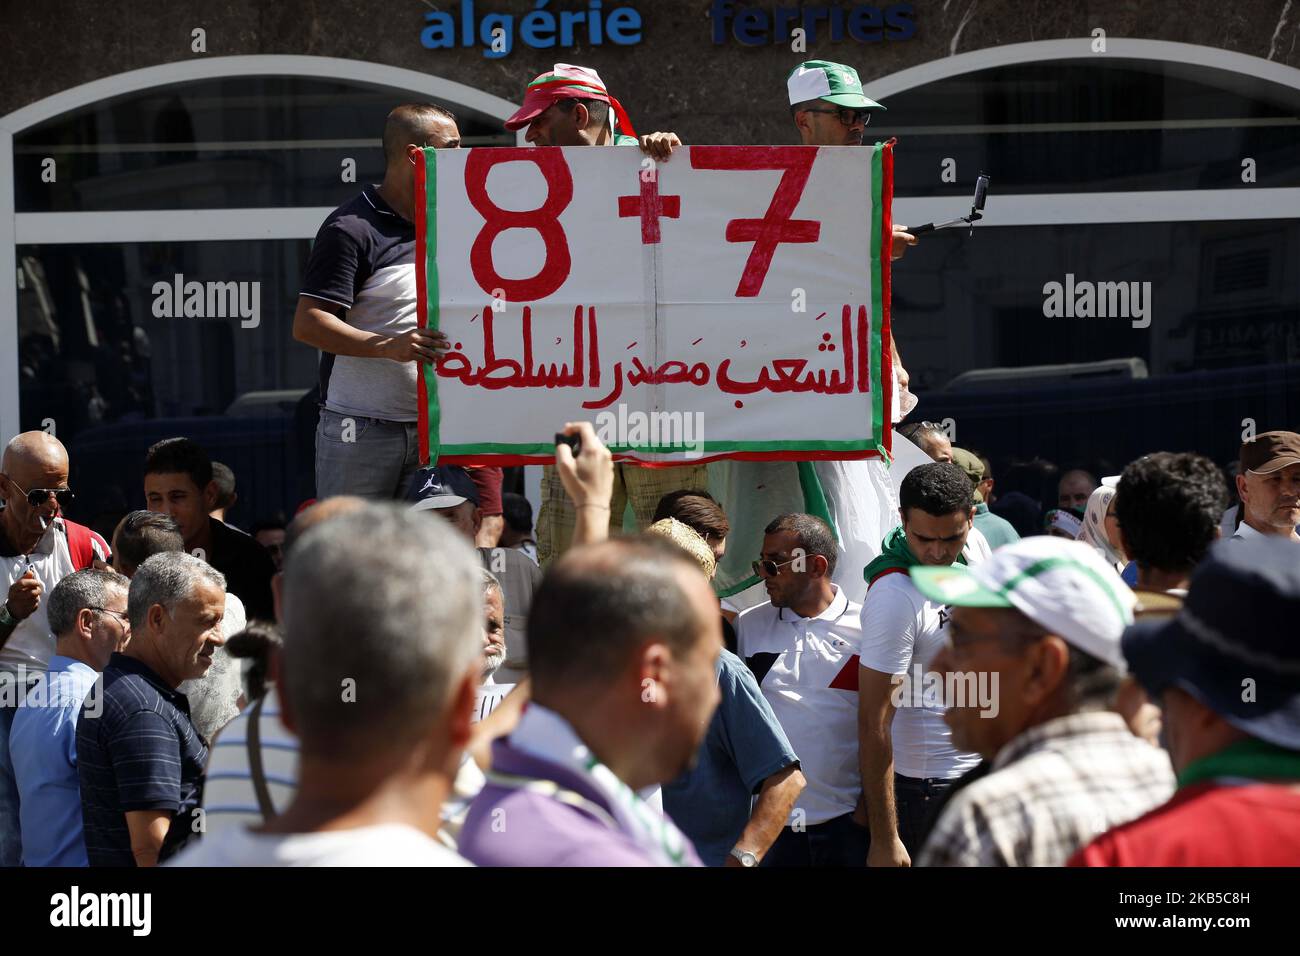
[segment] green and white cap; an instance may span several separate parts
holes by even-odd
[[[860,109],[886,109],[882,105],[866,97],[856,69],[846,65],[827,61],[813,60],[799,64],[788,76],[787,83],[790,105],[816,99],[824,100],[838,106]]]
[[[956,606],[1016,609],[1042,627],[1085,652],[1123,671],[1126,665],[1119,643],[1125,627],[1133,623],[1136,597],[1111,566],[1089,545],[1052,536],[1033,536],[999,548],[988,559],[974,566],[914,566],[909,573],[916,588],[929,599]]]

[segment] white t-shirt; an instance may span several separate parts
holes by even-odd
[[[47,607],[51,592],[62,579],[75,571],[63,519],[56,516],[30,555],[32,570],[42,586],[40,602],[36,610],[16,627],[0,651],[0,670],[16,673],[23,667],[29,672],[45,670],[55,649],[55,636],[48,630]],[[0,557],[0,568],[3,572],[3,590],[0,594],[0,605],[4,601],[12,584],[26,573],[28,558],[22,555]],[[107,545],[99,535],[91,532],[93,555],[103,561],[107,561],[110,553]]]
[[[945,707],[926,704],[922,694],[925,685],[913,690],[918,665],[923,675],[946,640],[950,608],[922,596],[906,573],[893,573],[882,576],[869,588],[862,610],[861,665],[879,673],[906,676],[895,696],[904,703],[896,709],[892,726],[894,772],[907,777],[953,779],[977,765],[980,759],[977,754],[959,752],[951,744],[951,732],[943,718]]]
[[[204,867],[302,866],[321,867],[357,866],[416,867],[471,866],[468,862],[419,830],[403,824],[384,824],[345,830],[300,834],[256,834],[242,827],[228,830],[217,836],[208,835],[196,845],[180,854],[166,865]]]
[[[849,601],[844,591],[833,584],[835,597],[824,613],[814,618],[804,618],[787,608],[774,608],[770,602],[743,611],[735,622],[739,653],[759,680],[760,688],[799,758],[807,784],[794,806],[803,812],[805,825],[819,824],[854,811],[861,789],[858,761],[858,666],[857,657],[861,635],[860,604]]]

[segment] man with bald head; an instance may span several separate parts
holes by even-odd
[[[47,668],[56,644],[46,617],[45,598],[63,578],[77,570],[91,567],[95,560],[110,561],[111,549],[98,534],[63,517],[62,510],[73,498],[68,486],[69,464],[67,451],[57,439],[42,430],[18,434],[5,446],[0,464],[0,566],[4,573],[0,610],[0,865],[19,865],[21,854],[17,788],[14,779],[8,745],[10,727],[21,692]]]
[[[400,498],[418,465],[417,377],[421,363],[432,363],[447,347],[445,336],[435,330],[418,328],[416,279],[414,207],[417,154],[425,147],[459,148],[460,135],[453,113],[433,104],[409,104],[397,107],[388,115],[383,135],[386,169],[382,183],[365,187],[361,194],[331,213],[318,232],[309,258],[293,323],[294,339],[321,350],[320,373],[321,412],[316,437],[316,497],[350,494],[371,498]]]

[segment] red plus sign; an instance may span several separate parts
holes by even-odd
[[[618,201],[619,218],[640,216],[641,222],[642,244],[658,244],[661,240],[659,221],[661,217],[680,218],[680,196],[660,196],[657,183],[657,177],[652,177],[648,180],[642,177],[639,196],[619,196]]]

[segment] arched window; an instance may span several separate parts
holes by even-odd
[[[302,496],[292,477],[311,469],[292,423],[296,405],[316,381],[315,353],[292,339],[291,322],[309,244],[328,212],[383,176],[381,134],[386,113],[400,103],[433,101],[456,112],[465,145],[515,143],[500,123],[515,106],[467,87],[417,72],[327,57],[250,57],[203,58],[124,74],[58,94],[0,119],[0,163],[11,164],[13,188],[0,202],[0,330],[5,368],[0,376],[0,423],[4,434],[46,426],[72,449],[82,521],[139,502],[139,488],[92,488],[84,478],[97,463],[116,473],[137,474],[143,447],[163,434],[189,434],[264,489],[261,511],[292,507]],[[167,317],[154,287],[179,282],[223,283],[216,315]]]

